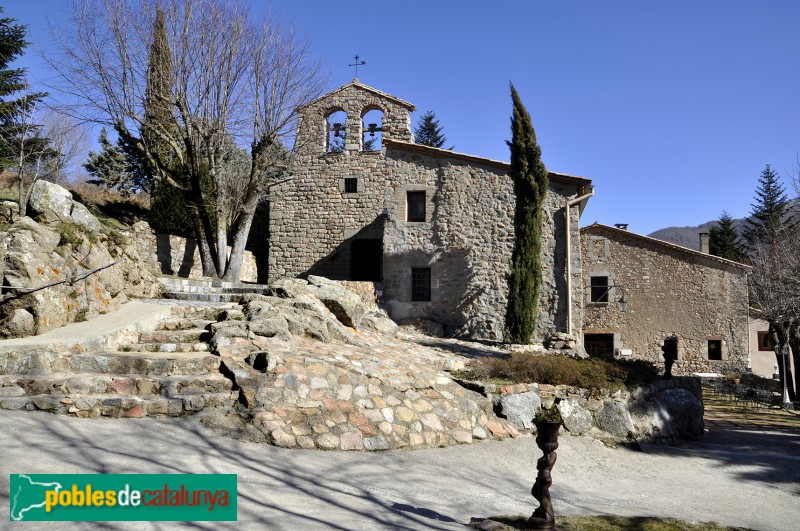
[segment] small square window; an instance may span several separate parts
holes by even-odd
[[[722,360],[722,340],[708,340],[708,360]]]
[[[407,222],[425,222],[426,198],[426,191],[409,191],[407,194]]]
[[[412,287],[411,300],[415,302],[426,302],[431,300],[431,268],[412,268]]]
[[[344,193],[357,193],[358,189],[358,178],[344,178]]]
[[[594,276],[589,280],[591,281],[590,294],[590,302],[595,303],[607,303],[609,300],[609,285],[607,276]]]

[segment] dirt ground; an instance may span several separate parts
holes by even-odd
[[[536,504],[530,493],[539,451],[530,437],[439,449],[383,452],[331,452],[292,450],[235,441],[210,434],[194,419],[163,421],[148,419],[83,419],[60,417],[45,413],[0,411],[0,521],[8,522],[9,473],[238,473],[238,523],[82,523],[59,525],[59,529],[342,529],[460,529],[472,519],[498,515],[530,514]],[[753,529],[783,531],[797,528],[800,487],[800,417],[774,411],[740,412],[730,403],[708,404],[708,434],[702,441],[674,446],[637,444],[612,448],[589,438],[562,436],[551,490],[557,515],[607,514],[672,517],[690,521],[710,521]],[[53,524],[9,523],[9,529],[46,529]]]

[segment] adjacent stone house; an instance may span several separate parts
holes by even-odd
[[[506,279],[513,244],[515,200],[507,163],[415,144],[409,114],[415,108],[411,103],[354,81],[300,108],[293,179],[274,187],[270,195],[270,232],[269,279],[313,274],[339,280],[375,281],[393,319],[424,318],[443,324],[447,333],[501,340],[507,293]],[[543,285],[536,335],[540,340],[554,333],[578,330],[581,291],[579,218],[591,193],[591,180],[551,172],[549,193],[544,208]]]
[[[734,368],[742,370],[747,366],[749,350],[747,277],[749,266],[630,232],[622,228],[593,224],[580,230],[583,259],[584,345],[590,356],[617,356],[644,359],[663,364],[662,347],[678,356],[672,373],[719,372]]]

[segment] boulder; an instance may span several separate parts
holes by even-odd
[[[70,221],[70,216],[73,205],[72,194],[65,189],[53,183],[42,180],[38,180],[33,185],[28,203],[28,208],[32,216],[38,221],[47,223],[62,222]]]
[[[12,224],[18,219],[19,215],[19,207],[17,203],[13,201],[0,201],[0,224]]]
[[[73,222],[84,227],[94,233],[100,232],[100,225],[97,219],[83,204],[73,201],[70,216]]]
[[[673,431],[680,439],[695,440],[704,434],[703,418],[704,410],[702,402],[689,390],[682,388],[670,388],[664,390],[655,397],[657,411],[664,416],[669,426],[663,427],[666,432]]]
[[[589,431],[593,425],[593,418],[591,412],[581,405],[580,401],[573,399],[562,399],[557,406],[561,414],[564,426],[572,435],[580,435]]]
[[[541,400],[537,393],[530,391],[524,393],[505,395],[499,401],[500,411],[499,415],[505,418],[514,425],[517,429],[531,429],[534,425],[533,420],[536,414],[541,408]]]
[[[14,310],[0,328],[2,335],[6,337],[25,337],[35,334],[36,327],[33,315],[25,309],[18,308]]]
[[[267,295],[283,298],[294,298],[308,292],[308,282],[302,279],[287,278],[283,278],[275,281],[270,284],[266,291]]]
[[[347,290],[336,282],[325,278],[312,275],[308,277],[308,288],[309,292],[318,298],[336,317],[340,322],[346,326],[353,328],[357,328],[360,323],[365,311],[364,305],[359,296]]]
[[[597,427],[602,430],[616,437],[627,438],[633,434],[635,430],[631,417],[626,404],[618,401],[608,399],[603,401],[602,408],[596,417]]]
[[[372,310],[367,312],[366,312],[362,319],[360,326],[361,329],[368,330],[392,337],[396,336],[398,329],[398,325],[392,320],[388,316],[383,310]]]

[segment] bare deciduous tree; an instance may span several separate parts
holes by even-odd
[[[751,309],[755,315],[769,322],[775,345],[788,342],[791,348],[795,368],[794,381],[800,383],[800,257],[796,251],[800,242],[797,231],[786,232],[780,241],[769,243],[765,242],[755,245],[751,251],[750,260],[753,269],[749,275],[750,301]],[[791,377],[787,378],[783,373],[783,366],[780,359],[777,359],[781,377],[786,379],[790,394],[794,399],[795,389]]]
[[[235,0],[86,0],[73,2],[68,28],[50,28],[61,52],[49,62],[60,75],[62,93],[80,100],[74,111],[82,118],[112,127],[129,146],[133,147],[157,177],[182,190],[192,219],[205,275],[238,281],[246,241],[257,204],[271,183],[286,177],[291,159],[285,146],[293,140],[297,107],[321,95],[326,84],[318,63],[311,60],[309,43],[269,16],[252,23],[246,6]],[[157,3],[163,7],[171,67],[166,91],[148,91],[149,55],[154,45],[154,27]],[[232,144],[247,151],[246,164],[229,164]],[[154,123],[145,118],[155,105],[170,118]],[[210,177],[212,201],[205,201],[200,183],[204,176]],[[214,232],[208,205],[215,210],[218,230]],[[233,250],[227,254],[228,236]]]

